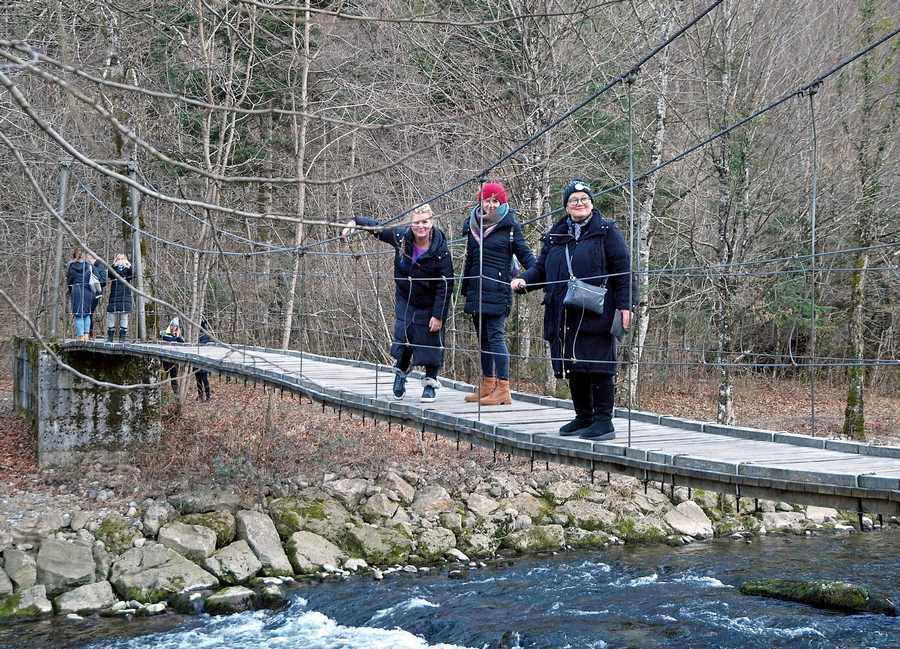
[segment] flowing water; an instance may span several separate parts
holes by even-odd
[[[304,586],[293,591],[290,607],[278,612],[260,611],[218,618],[169,615],[131,620],[87,619],[81,621],[60,619],[28,625],[0,627],[0,646],[4,649],[212,649],[311,649],[600,648],[835,648],[900,648],[900,619],[876,615],[851,615],[819,610],[801,604],[741,596],[737,588],[745,579],[766,577],[846,579],[870,586],[900,603],[900,533],[888,531],[842,538],[822,537],[769,537],[748,543],[730,541],[681,547],[618,548],[600,553],[581,553],[520,560],[504,568],[473,571],[466,580],[448,579],[445,574],[390,576],[380,583],[363,579]]]

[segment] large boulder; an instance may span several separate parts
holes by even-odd
[[[90,547],[77,543],[71,543],[53,538],[49,538],[42,542],[36,561],[38,583],[43,584],[48,595],[53,596],[75,587],[95,581],[95,565],[93,555]]]
[[[553,510],[544,501],[526,492],[521,492],[515,496],[501,502],[501,506],[505,509],[513,509],[519,514],[523,514],[528,516],[534,520],[538,520]]]
[[[160,544],[153,544],[140,548],[134,548],[126,552],[113,564],[110,580],[116,592],[122,599],[139,601],[145,603],[154,603],[166,600],[183,591],[197,590],[218,587],[218,579],[195,564],[172,550]]]
[[[245,540],[239,540],[219,550],[207,559],[204,564],[207,570],[213,574],[224,584],[232,585],[242,583],[253,577],[262,569],[262,565]]]
[[[100,581],[90,584],[84,585],[56,597],[53,602],[56,614],[90,614],[110,608],[118,601],[108,581]]]
[[[271,518],[265,514],[249,510],[240,510],[236,516],[238,538],[246,541],[261,562],[263,574],[267,576],[291,576],[293,572],[290,562],[283,548],[277,531]]]
[[[288,557],[296,573],[303,574],[315,573],[327,565],[337,567],[348,557],[341,549],[323,537],[310,532],[301,531],[293,534],[287,542],[286,547]]]
[[[664,517],[665,523],[680,534],[700,539],[711,538],[714,534],[712,522],[700,506],[692,500],[683,502],[673,509],[667,512]]]
[[[583,489],[587,491],[585,487],[569,480],[561,480],[547,485],[544,490],[544,495],[552,502],[556,504],[561,504],[574,497]]]
[[[158,540],[161,544],[174,550],[186,558],[201,564],[215,551],[217,538],[216,533],[212,529],[199,525],[190,525],[180,522],[175,522],[164,525],[159,531]]]
[[[553,524],[536,526],[509,534],[503,538],[501,543],[502,547],[508,548],[520,553],[558,550],[564,545],[565,539],[564,528],[560,525]]]
[[[610,535],[602,531],[594,531],[571,527],[565,529],[565,541],[567,546],[578,549],[595,548],[607,547],[611,541]]]
[[[364,558],[369,564],[382,565],[404,563],[407,559],[412,548],[412,541],[404,532],[397,528],[379,528],[367,525],[359,525],[348,531],[345,541],[351,556]]]
[[[163,503],[154,503],[148,506],[142,518],[144,532],[151,538],[155,538],[160,528],[167,523],[177,518],[178,514],[174,507],[166,502]]]
[[[615,515],[599,504],[588,500],[574,499],[564,503],[556,511],[568,520],[568,525],[590,531],[611,529],[615,522]]]
[[[215,593],[207,598],[205,604],[205,611],[212,615],[218,615],[231,614],[253,609],[255,605],[256,593],[251,589],[241,586],[232,586],[223,589]]]
[[[484,517],[489,515],[499,508],[499,503],[491,498],[477,493],[472,493],[466,497],[465,501],[468,509],[476,515]]]
[[[454,511],[456,506],[453,500],[445,489],[439,485],[430,485],[418,490],[411,506],[413,511],[421,516],[435,515],[444,512]]]
[[[3,554],[4,559],[5,571],[17,589],[25,589],[30,588],[37,583],[37,573],[36,564],[34,558],[23,551],[13,548],[6,548]]]
[[[460,545],[469,556],[480,558],[491,557],[495,554],[501,542],[495,536],[480,532],[476,532],[460,538]]]
[[[49,537],[66,526],[67,522],[62,513],[53,509],[38,514],[34,514],[23,519],[12,526],[11,533],[12,539],[15,544],[21,544],[30,543],[37,546],[44,538]]]
[[[358,520],[347,511],[338,500],[319,491],[306,493],[303,497],[295,497],[276,499],[269,504],[269,511],[281,538],[286,541],[296,531],[310,531],[326,538],[335,543],[339,543],[349,524],[356,524]]]
[[[784,600],[800,602],[823,608],[854,612],[878,613],[893,616],[897,615],[896,607],[891,600],[864,587],[840,581],[800,581],[780,579],[763,579],[748,581],[741,585],[740,592],[745,595],[770,597]]]
[[[391,500],[384,494],[375,494],[366,501],[361,508],[360,512],[366,522],[375,523],[382,519],[388,519],[393,517],[401,507],[399,503]]]
[[[769,513],[763,513],[762,518],[762,523],[768,532],[777,531],[786,531],[796,533],[802,533],[806,524],[806,517],[803,513],[797,512],[787,512],[778,511]]]
[[[199,489],[174,495],[168,498],[169,503],[181,514],[187,514],[202,513],[221,510],[235,511],[240,508],[241,499],[238,494],[230,490],[214,489]]]
[[[809,521],[819,524],[836,521],[841,519],[841,515],[836,509],[809,505],[806,510],[806,516]]]
[[[134,546],[134,540],[143,536],[127,519],[117,514],[112,514],[104,519],[94,534],[96,539],[103,542],[107,550],[114,555],[120,555]]]
[[[324,484],[323,487],[325,489],[344,504],[348,509],[353,510],[357,507],[362,499],[366,494],[368,484],[366,480],[354,478],[335,480]]]
[[[0,621],[8,621],[37,618],[51,615],[53,611],[53,606],[47,598],[44,585],[36,585],[19,591],[0,599]]]
[[[410,505],[414,500],[416,493],[416,489],[394,471],[389,471],[379,480],[379,485],[395,492],[400,498],[401,502],[406,505]]]
[[[449,550],[456,547],[456,538],[451,530],[442,527],[438,527],[425,530],[418,539],[418,544],[417,553],[428,561],[433,561],[438,559],[445,555]]]
[[[7,575],[4,569],[0,566],[0,597],[4,597],[12,593],[14,588],[12,582]]]
[[[235,539],[236,533],[236,522],[232,513],[228,511],[216,511],[207,513],[193,514],[189,514],[182,517],[179,522],[189,525],[199,525],[205,527],[214,531],[216,535],[216,547],[223,547],[229,544]]]

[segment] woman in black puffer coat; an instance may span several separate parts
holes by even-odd
[[[611,332],[615,321],[617,329],[629,329],[632,306],[637,303],[637,292],[631,284],[629,252],[622,235],[614,221],[605,219],[593,206],[591,188],[586,182],[575,179],[563,189],[563,205],[568,215],[554,225],[544,239],[544,244],[536,265],[511,283],[514,290],[532,290],[543,287],[545,294],[544,338],[550,343],[553,368],[556,377],[568,377],[576,418],[560,428],[560,435],[576,435],[593,440],[607,440],[615,437],[612,419],[614,400],[614,379],[616,371],[616,339]],[[574,276],[596,286],[605,285],[607,289],[600,314],[581,308],[566,307],[564,303],[569,275],[566,253],[568,249]]]
[[[512,403],[509,382],[509,353],[506,343],[506,320],[511,308],[512,298],[509,282],[512,278],[514,256],[526,270],[534,265],[536,258],[526,243],[522,229],[508,203],[507,192],[500,182],[489,182],[481,187],[477,197],[479,204],[473,208],[464,223],[462,235],[467,241],[461,293],[465,298],[464,313],[471,314],[480,345],[482,378],[479,390],[465,397],[466,402],[479,402],[483,405],[503,405]]]
[[[382,227],[374,218],[356,217],[341,234],[346,240],[355,224],[372,228],[371,234],[394,248],[395,312],[394,333],[390,353],[396,360],[393,392],[396,399],[402,399],[405,395],[407,373],[412,365],[424,365],[426,377],[421,398],[421,402],[434,402],[436,397],[437,375],[443,363],[444,355],[443,325],[450,307],[454,281],[452,260],[444,233],[433,225],[433,214],[429,205],[425,204],[415,209],[410,215],[410,225],[395,227]]]
[[[124,281],[109,273],[112,279],[110,293],[107,308],[107,341],[112,343],[118,326],[118,337],[120,342],[127,341],[127,336],[129,315],[132,310],[132,293],[130,287],[124,282],[127,281],[130,285],[133,275],[132,267],[126,255],[120,253],[116,255],[112,268]]]

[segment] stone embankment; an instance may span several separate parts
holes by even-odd
[[[450,577],[461,577],[489,562],[524,553],[603,548],[624,543],[658,542],[678,545],[720,536],[742,541],[763,533],[813,534],[823,531],[854,533],[853,516],[829,509],[743,499],[738,512],[734,498],[680,488],[670,493],[625,478],[591,486],[581,473],[566,468],[532,474],[484,468],[471,461],[439,472],[394,466],[378,474],[327,474],[315,482],[299,477],[250,493],[223,488],[194,490],[123,502],[118,508],[112,490],[96,492],[90,507],[66,497],[40,499],[41,505],[13,516],[5,515],[0,497],[0,620],[30,619],[50,615],[151,615],[173,608],[186,612],[228,613],[259,607],[279,607],[285,602],[289,585],[299,579],[344,578],[365,573],[378,580],[393,572],[417,573],[442,566]]]

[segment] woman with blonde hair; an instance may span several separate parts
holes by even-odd
[[[444,360],[443,326],[450,307],[453,288],[453,265],[445,233],[434,226],[434,216],[430,205],[424,204],[414,209],[410,215],[409,224],[396,227],[383,226],[373,218],[358,217],[348,222],[341,236],[346,240],[356,225],[372,228],[370,234],[394,248],[395,312],[394,333],[390,353],[396,360],[393,393],[398,401],[405,396],[407,373],[412,365],[424,365],[426,377],[423,383],[422,402],[432,402],[436,400],[437,374]]]
[[[107,309],[107,342],[112,342],[118,330],[118,338],[120,342],[127,341],[129,315],[132,310],[132,293],[129,285],[132,279],[133,273],[131,265],[125,253],[118,253],[115,258],[112,267],[116,274],[112,276],[110,294]]]

